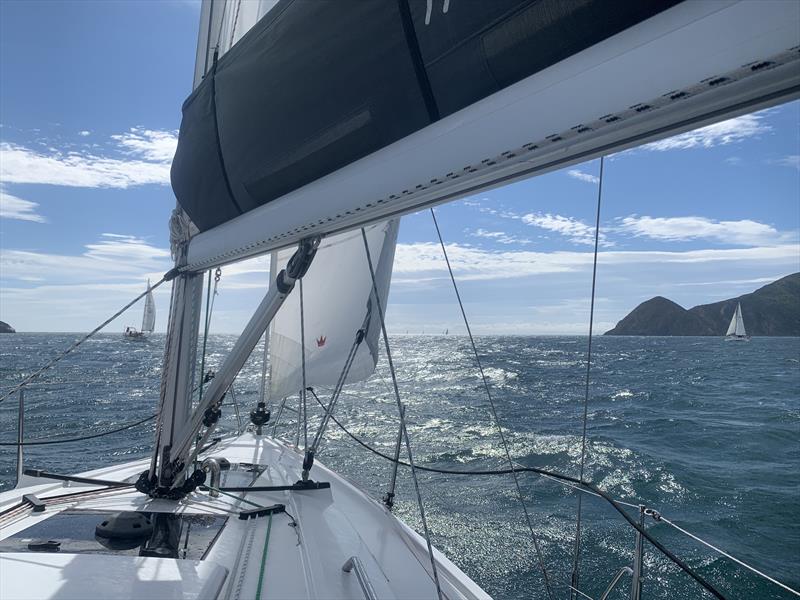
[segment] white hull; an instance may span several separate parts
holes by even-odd
[[[28,599],[73,598],[157,598],[284,599],[319,598],[346,599],[367,597],[355,569],[345,573],[343,566],[353,556],[363,565],[362,577],[378,598],[437,598],[424,539],[349,481],[317,462],[312,472],[313,479],[331,483],[330,489],[247,493],[246,500],[264,506],[284,503],[287,512],[241,521],[238,513],[255,507],[225,495],[215,498],[199,489],[181,501],[154,500],[130,488],[119,489],[47,502],[47,498],[100,489],[99,485],[71,484],[24,476],[19,488],[0,495],[0,598]],[[200,559],[141,557],[133,550],[118,556],[94,543],[91,530],[83,543],[98,547],[96,551],[69,552],[79,534],[67,528],[60,540],[54,523],[46,538],[64,542],[60,552],[29,552],[24,534],[14,535],[65,511],[72,513],[94,511],[99,522],[109,513],[132,511],[178,515],[208,515],[228,518]],[[232,469],[222,472],[222,486],[267,486],[295,484],[301,471],[302,455],[297,449],[275,440],[248,433],[213,447],[204,457],[226,458]],[[443,596],[452,599],[485,599],[489,596],[439,552],[435,551]],[[139,461],[88,472],[82,476],[119,481],[134,481],[150,462]],[[46,510],[36,513],[27,505],[8,511],[19,503],[23,494],[32,494],[48,503]],[[249,465],[260,465],[266,468],[254,481]],[[262,576],[262,559],[269,534]]]

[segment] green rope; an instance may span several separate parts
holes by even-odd
[[[271,529],[272,517],[270,513],[268,522],[266,535],[263,549],[257,590],[256,595],[256,600],[260,600],[261,598],[264,575]]]

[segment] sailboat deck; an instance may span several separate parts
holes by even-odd
[[[154,500],[128,487],[114,490],[25,477],[17,489],[0,494],[0,598],[186,598],[260,598],[265,599],[328,598],[436,598],[425,540],[350,482],[317,462],[312,472],[314,479],[331,483],[328,489],[257,492],[211,497],[207,491],[197,491],[181,501]],[[282,486],[295,484],[301,471],[302,456],[294,447],[249,433],[217,445],[204,456],[229,460],[231,468],[223,471],[221,486]],[[124,511],[181,516],[178,559],[141,556],[138,547],[114,551],[96,541],[94,526],[108,515]],[[489,598],[485,593],[442,554],[435,552],[443,595],[448,598]],[[90,472],[82,476],[132,482],[148,465],[141,461]],[[242,520],[240,512],[277,504],[285,505],[285,512]],[[48,504],[43,512],[34,512],[30,504],[17,507],[23,494],[33,494]],[[60,550],[40,545],[45,551],[33,552],[28,544],[51,540],[60,544]],[[348,571],[342,569],[352,557],[356,566]],[[60,499],[55,497],[78,492],[84,493]]]

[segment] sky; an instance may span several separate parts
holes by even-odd
[[[169,186],[169,167],[180,123],[180,106],[190,92],[200,5],[192,0],[137,2],[1,1],[0,6],[0,318],[21,331],[89,331],[171,267],[167,222],[176,202]],[[595,331],[606,331],[642,301],[661,294],[688,308],[746,293],[800,269],[800,102],[793,102],[611,156],[605,160],[600,226]],[[435,209],[473,329],[482,334],[587,334],[599,160],[589,162],[441,206]],[[402,218],[386,322],[391,333],[461,333],[464,329],[429,211]],[[218,333],[239,333],[267,286],[268,260],[263,257],[223,268],[211,329]],[[170,289],[164,285],[156,291],[157,331],[165,331]],[[110,325],[110,332],[141,322],[140,305]]]

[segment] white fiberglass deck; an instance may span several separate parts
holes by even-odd
[[[58,496],[100,488],[25,477],[20,488],[0,494],[0,599],[60,599],[93,597],[100,598],[269,599],[327,598],[336,599],[357,599],[366,597],[355,568],[347,573],[341,568],[352,556],[357,558],[377,598],[436,598],[425,540],[344,478],[317,462],[311,473],[314,480],[330,482],[330,489],[246,493],[247,501],[263,506],[284,503],[287,512],[241,521],[238,514],[255,506],[227,496],[212,499],[207,492],[197,491],[181,501],[154,500],[128,487],[46,501]],[[26,530],[48,532],[47,539],[59,542],[58,528],[42,529],[42,522],[59,514],[78,521],[122,511],[175,514],[193,518],[205,515],[222,524],[202,556],[187,558],[159,558],[136,556],[135,550],[115,556],[113,552],[95,553],[83,547],[95,541],[67,540],[59,551],[30,552],[28,546],[34,535],[26,536]],[[280,442],[248,433],[214,447],[204,457],[226,458],[232,469],[223,472],[222,486],[260,486],[291,485],[299,479],[303,454]],[[435,552],[443,595],[449,599],[490,597],[439,552]],[[93,471],[83,476],[122,481],[134,480],[148,465],[142,461]],[[17,507],[23,494],[34,494],[48,504],[44,512],[33,513],[30,504]],[[64,538],[77,535],[66,528]]]

